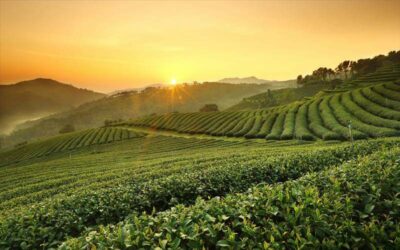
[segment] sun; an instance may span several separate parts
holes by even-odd
[[[176,85],[177,82],[176,79],[171,79],[170,83],[172,84],[170,85]]]

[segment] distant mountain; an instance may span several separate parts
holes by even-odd
[[[84,89],[80,89],[68,84],[58,82],[50,79],[39,78],[33,80],[25,81],[14,84],[6,85],[0,85],[0,134],[8,133],[18,124],[28,120],[37,119],[50,114],[67,110],[80,105],[84,103],[98,99],[104,96],[103,94]]]
[[[243,83],[244,84],[261,84],[273,82],[275,81],[271,81],[257,78],[258,77],[250,76],[252,77],[247,77],[239,78],[241,77],[224,78],[218,81],[219,82],[224,83],[239,84]]]
[[[8,144],[13,144],[23,141],[45,136],[50,136],[58,133],[61,128],[68,124],[72,124],[77,129],[82,129],[96,127],[103,125],[105,120],[128,119],[154,113],[161,114],[171,112],[196,112],[206,104],[217,104],[220,110],[224,109],[235,104],[245,97],[264,92],[271,88],[269,85],[247,84],[208,83],[190,85],[186,84],[178,85],[174,87],[154,88],[147,88],[140,92],[124,92],[84,104],[76,108],[40,119],[35,121],[29,122],[19,126],[20,130],[14,132],[7,138]]]
[[[297,86],[296,81],[294,80],[279,81],[273,80],[266,80],[257,78],[257,77],[252,76],[250,77],[245,77],[241,78],[239,77],[225,78],[218,81],[218,82],[222,83],[239,84],[261,84],[268,85],[270,89],[291,88],[293,88]]]

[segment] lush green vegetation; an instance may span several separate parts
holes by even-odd
[[[134,138],[142,137],[146,134],[135,132],[125,128],[120,128],[107,127],[103,128],[93,129],[88,130],[65,134],[46,140],[39,141],[19,147],[13,150],[0,153],[0,160],[1,158],[0,167],[12,163],[17,163],[21,161],[31,160],[53,154],[63,152],[63,153],[78,149],[87,146],[107,143]]]
[[[34,248],[56,246],[68,236],[77,236],[91,227],[101,224],[116,223],[134,211],[139,212],[145,211],[150,212],[155,208],[159,211],[180,203],[192,204],[198,195],[204,198],[223,195],[233,192],[242,192],[260,182],[276,183],[298,178],[307,173],[318,171],[373,152],[382,147],[398,147],[398,141],[394,140],[363,142],[354,147],[350,145],[307,145],[289,146],[285,143],[281,144],[258,143],[245,140],[241,142],[220,140],[171,138],[160,136],[139,138],[106,145],[100,145],[99,150],[110,150],[100,154],[90,154],[90,147],[83,148],[72,157],[48,158],[38,162],[3,167],[1,189],[3,214],[0,218],[1,222],[0,231],[1,246],[15,248],[23,247]],[[144,155],[142,146],[148,144],[148,151]],[[171,152],[179,152],[181,156],[171,155]]]
[[[399,188],[400,166],[398,160],[400,149],[384,150],[318,173],[309,174],[299,179],[281,184],[256,186],[244,194],[229,195],[225,198],[215,198],[209,201],[198,199],[194,206],[186,207],[181,205],[162,213],[154,214],[134,214],[120,224],[101,227],[78,239],[72,239],[62,245],[61,249],[91,249],[95,248],[140,249],[144,248],[159,249],[213,249],[217,248],[238,249],[297,249],[301,248],[358,249],[380,248],[385,249],[397,249],[400,244],[400,231]]]
[[[222,136],[254,138],[264,138],[268,140],[289,139],[314,140],[319,138],[325,140],[331,140],[358,139],[394,136],[400,135],[400,82],[374,85],[347,91],[335,92],[315,97],[305,101],[263,110],[235,111],[214,112],[210,113],[188,113],[180,114],[176,113],[159,116],[148,116],[131,121],[127,125],[141,126],[194,134],[205,134]]]

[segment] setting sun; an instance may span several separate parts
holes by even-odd
[[[176,79],[173,79],[170,81],[171,85],[176,85],[177,82]]]

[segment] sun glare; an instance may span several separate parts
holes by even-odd
[[[173,79],[170,81],[171,85],[176,85],[177,82],[176,79]]]

